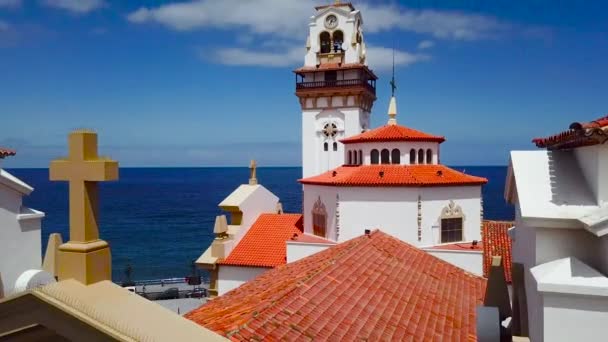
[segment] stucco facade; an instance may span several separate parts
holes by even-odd
[[[424,246],[441,244],[440,235],[440,223],[442,211],[451,205],[460,207],[464,216],[463,225],[463,241],[480,240],[481,214],[481,186],[447,187],[390,187],[386,188],[370,187],[335,187],[304,184],[304,233],[313,234],[313,208],[319,200],[324,204],[327,212],[327,239],[341,242],[362,235],[365,229],[379,229],[384,232],[416,246]]]
[[[42,262],[41,255],[41,220],[44,216],[44,213],[25,207],[22,202],[23,196],[28,195],[33,191],[31,187],[4,170],[0,168],[0,298],[13,294],[15,285],[19,277],[26,271],[32,269],[41,269]]]
[[[217,284],[218,288],[218,295],[222,295],[229,291],[238,287],[266,271],[272,268],[258,267],[246,267],[223,265],[218,265],[218,280]]]

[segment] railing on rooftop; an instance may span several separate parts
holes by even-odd
[[[345,80],[330,80],[322,81],[304,82],[300,82],[296,83],[296,90],[300,90],[316,88],[344,87],[361,86],[365,87],[370,91],[375,94],[375,88],[368,80],[360,79],[347,79]]]

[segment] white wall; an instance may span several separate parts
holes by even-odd
[[[11,295],[17,278],[24,272],[30,269],[40,269],[42,264],[41,255],[41,218],[27,219],[25,217],[20,220],[18,218],[22,210],[22,194],[5,186],[0,185],[0,297]]]
[[[608,180],[605,176],[608,172],[608,148],[604,145],[593,145],[595,146],[580,147],[573,150],[579,165],[585,177],[587,183],[594,194],[598,205],[605,204],[608,200]]]
[[[465,216],[463,231],[464,241],[480,240],[481,218],[481,186],[415,188],[411,187],[339,187],[312,185],[304,184],[304,228],[306,233],[313,234],[312,223],[312,209],[318,198],[325,204],[328,216],[327,228],[328,234],[326,238],[340,242],[359,236],[364,233],[365,229],[379,229],[406,242],[419,246],[435,245],[441,243],[439,231],[441,211],[453,200],[455,204],[460,206]],[[418,195],[422,202],[421,241],[418,241]],[[339,233],[336,232],[336,205],[339,197]]]
[[[369,113],[355,107],[343,107],[339,108],[329,108],[321,110],[317,109],[309,110],[303,110],[302,117],[302,166],[304,178],[314,176],[338,167],[344,164],[344,145],[338,141],[346,137],[360,133],[364,126],[369,125]],[[323,133],[323,128],[328,123],[332,123],[336,124],[338,132],[334,138],[328,138]],[[320,99],[317,103],[318,106],[329,106]],[[328,151],[324,151],[324,143],[328,142]],[[337,142],[337,151],[333,151],[333,143]]]
[[[438,249],[422,248],[428,253],[438,258],[448,262],[469,272],[483,277],[483,254],[481,250],[475,251],[444,250]]]
[[[287,241],[287,263],[290,263],[319,252],[324,250],[334,245],[332,244],[310,243],[305,243],[294,241]]]
[[[544,341],[552,342],[589,341],[607,341],[606,333],[608,329],[605,322],[608,322],[608,298],[596,296],[580,296],[548,293],[544,293]]]
[[[218,289],[218,295],[222,295],[231,290],[236,288],[266,271],[272,268],[256,267],[246,267],[223,265],[218,265],[218,281],[217,285]]]
[[[391,151],[395,148],[400,149],[400,165],[410,165],[410,150],[414,148],[417,154],[419,149],[424,149],[424,164],[426,164],[426,153],[427,149],[431,149],[433,155],[431,164],[439,164],[439,143],[431,142],[367,142],[365,143],[353,143],[345,145],[345,154],[344,159],[346,163],[348,160],[348,150],[355,151],[361,150],[363,155],[363,165],[371,165],[371,151],[376,148],[379,152],[385,149]],[[416,162],[413,164],[418,164],[418,158],[416,154]]]

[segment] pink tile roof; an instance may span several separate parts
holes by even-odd
[[[262,267],[273,267],[286,264],[286,241],[291,239],[295,235],[302,235],[302,214],[261,214],[253,224],[245,235],[226,259],[220,261],[219,264],[224,265]]]
[[[503,263],[505,271],[505,278],[507,282],[511,283],[512,242],[508,232],[509,228],[513,227],[514,222],[510,221],[494,221],[484,220],[483,225],[482,237],[483,253],[483,264],[484,276],[488,277],[489,272],[493,256],[501,256],[503,259]]]
[[[351,341],[355,340],[386,341],[476,341],[476,307],[482,303],[487,280],[465,271],[380,231],[374,231],[370,235],[358,237],[297,261],[268,271],[239,287],[189,313],[185,317],[234,341],[255,340],[280,340]]]
[[[476,185],[482,185],[487,183],[487,179],[479,177],[468,175],[440,164],[430,165],[399,165],[381,164],[379,165],[360,165],[356,166],[346,165],[316,176],[300,179],[299,182],[303,184],[308,184],[334,186],[397,187],[401,186],[408,187],[451,186]]]

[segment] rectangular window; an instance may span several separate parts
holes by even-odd
[[[458,242],[463,240],[462,232],[462,228],[463,218],[447,218],[441,220],[441,243]]]

